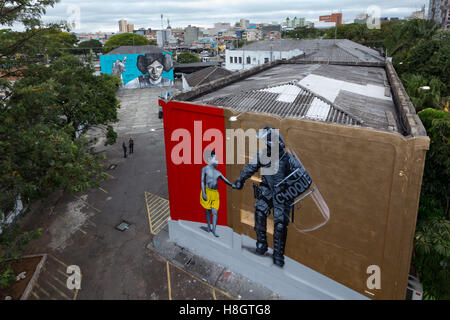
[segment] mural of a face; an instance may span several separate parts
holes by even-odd
[[[137,67],[142,74],[147,75],[148,73],[149,80],[153,83],[161,81],[163,72],[164,71],[169,72],[173,67],[173,63],[172,58],[170,54],[156,53],[150,53],[152,54],[147,54],[139,56],[137,62]]]
[[[150,64],[147,68],[150,79],[155,82],[160,80],[164,69],[164,66],[157,60],[154,61],[154,62]]]

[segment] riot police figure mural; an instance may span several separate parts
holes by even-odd
[[[261,169],[262,181],[259,185],[254,185],[255,199],[256,199],[254,220],[255,224],[254,228],[257,240],[256,245],[256,254],[263,255],[268,251],[268,246],[266,233],[267,229],[267,219],[272,209],[274,217],[273,250],[273,261],[276,266],[284,267],[284,254],[286,242],[288,225],[290,221],[290,214],[294,207],[294,203],[295,199],[309,189],[312,183],[310,176],[299,161],[292,153],[285,151],[286,146],[282,137],[276,129],[269,127],[264,127],[258,134],[258,138],[263,140],[266,144],[266,149],[261,151],[244,167],[234,185],[234,189],[242,189],[246,181]],[[264,170],[269,167],[276,168],[271,171]],[[274,153],[278,153],[278,157],[272,157]],[[275,167],[273,161],[277,162]],[[271,161],[263,161],[269,159]]]

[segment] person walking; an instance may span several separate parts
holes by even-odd
[[[124,141],[122,147],[123,148],[124,156],[124,158],[127,158],[127,147]]]
[[[132,154],[134,153],[134,141],[131,137],[129,140],[129,153]]]

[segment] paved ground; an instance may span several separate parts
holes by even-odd
[[[31,299],[237,299],[278,299],[271,292],[219,266],[195,256],[169,242],[166,228],[161,227],[156,236],[151,233],[147,200],[151,197],[168,198],[162,121],[157,118],[157,97],[162,90],[143,89],[130,91],[120,91],[118,95],[123,104],[119,115],[120,121],[116,126],[119,136],[116,145],[97,149],[106,154],[105,171],[110,178],[100,184],[102,188],[75,195],[62,195],[57,193],[48,199],[39,210],[22,219],[25,229],[43,228],[43,235],[29,246],[28,253],[49,253],[49,258],[36,286],[32,292]],[[67,278],[66,270],[69,265],[79,265],[82,275],[81,290],[70,290],[65,286]],[[135,153],[124,160],[121,147],[122,141],[127,141],[131,135],[135,141]],[[123,221],[129,223],[129,230],[119,231],[114,228]]]

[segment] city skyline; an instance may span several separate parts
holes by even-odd
[[[46,23],[70,19],[74,12],[74,8],[80,8],[79,26],[73,31],[78,32],[118,32],[118,21],[124,19],[135,26],[135,29],[144,28],[161,29],[161,13],[164,17],[163,22],[165,28],[169,19],[172,28],[183,27],[193,25],[203,28],[212,27],[215,22],[227,22],[233,24],[243,18],[253,23],[270,23],[274,21],[282,22],[288,17],[303,17],[310,21],[317,22],[320,16],[339,11],[343,12],[343,23],[352,23],[355,16],[366,11],[375,2],[363,0],[357,2],[346,0],[341,0],[332,2],[320,0],[313,1],[309,0],[300,2],[292,0],[269,1],[265,0],[249,0],[245,1],[231,0],[227,1],[221,0],[191,0],[187,1],[177,0],[155,1],[121,1],[109,0],[107,7],[104,0],[94,2],[83,0],[63,0],[53,8],[49,8],[43,19]],[[376,3],[381,9],[381,16],[392,17],[406,17],[425,4],[419,1],[400,0],[393,3],[389,1],[377,1]]]

